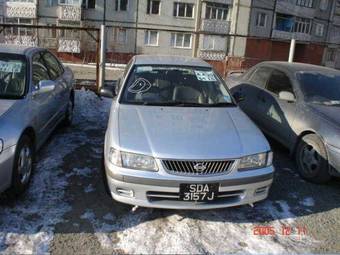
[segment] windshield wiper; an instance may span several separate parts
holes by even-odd
[[[234,103],[230,102],[218,102],[220,103],[216,103],[206,104],[206,106],[215,107],[225,107],[236,106]]]

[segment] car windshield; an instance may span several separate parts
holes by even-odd
[[[144,65],[142,66],[136,66],[131,73],[123,90],[120,102],[124,104],[156,105],[163,106],[213,106],[218,107],[233,106],[234,104],[230,95],[221,79],[217,76],[211,68],[188,67],[176,66],[166,66]]]
[[[18,99],[23,97],[25,93],[26,83],[26,61],[25,57],[21,55],[15,54],[0,53],[0,99]]]
[[[305,99],[307,102],[332,106],[336,105],[340,105],[340,72],[333,70],[335,71],[317,72],[301,72],[296,75],[300,83],[301,89]]]

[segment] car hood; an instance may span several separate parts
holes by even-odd
[[[15,103],[17,101],[13,100],[8,100],[0,99],[0,117],[4,115]]]
[[[159,158],[186,159],[215,159],[238,158],[245,155],[249,155],[270,150],[269,144],[261,132],[251,121],[238,107],[220,108],[171,107],[136,106],[126,105],[120,105],[118,121],[119,137],[119,145],[121,150],[150,155]]]
[[[325,118],[329,121],[336,125],[336,126],[340,126],[340,107],[338,106],[328,106],[315,104],[311,104],[310,107],[320,114],[323,118]]]

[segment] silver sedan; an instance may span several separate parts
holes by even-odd
[[[9,189],[11,193],[16,195],[22,193],[27,187],[30,181],[33,169],[33,163],[36,152],[46,140],[57,125],[63,121],[66,124],[71,124],[74,104],[73,75],[71,70],[64,67],[52,53],[45,49],[28,47],[10,46],[0,46],[0,192]]]
[[[171,57],[135,56],[128,66],[124,77],[117,83],[116,92],[117,96],[112,105],[108,127],[106,132],[104,152],[105,180],[109,193],[115,200],[125,203],[148,207],[183,209],[205,209],[250,204],[266,198],[273,179],[272,153],[269,144],[261,132],[239,108],[228,91],[223,81],[212,69],[210,65],[199,59],[179,57]],[[100,92],[105,96],[113,96],[113,91],[104,87]]]

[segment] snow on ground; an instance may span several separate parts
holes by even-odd
[[[80,218],[90,224],[99,243],[104,251],[122,251],[126,253],[261,253],[281,253],[302,252],[307,253],[317,242],[307,236],[291,235],[286,237],[280,233],[282,225],[297,227],[297,218],[286,201],[269,200],[256,204],[254,208],[246,206],[216,210],[202,211],[181,211],[140,208],[119,215],[119,204],[100,215],[91,209],[85,208]],[[66,156],[74,153],[78,147],[98,145],[103,137],[98,137],[98,141],[88,138],[86,132],[101,130],[105,128],[111,101],[106,99],[101,100],[92,93],[83,90],[76,93],[76,104],[74,124],[72,128],[56,132],[48,144],[41,151],[32,184],[26,196],[14,202],[12,206],[7,204],[0,204],[0,252],[17,253],[47,253],[53,237],[56,224],[64,222],[63,216],[72,210],[72,206],[65,191],[72,178],[88,178],[92,172],[89,168],[83,167],[68,169],[67,164],[62,165]],[[272,236],[263,236],[253,235],[255,226],[272,226],[277,233]],[[96,191],[91,184],[87,184],[83,189],[86,194]],[[302,202],[302,206],[311,206],[314,202],[310,198]],[[95,148],[93,157],[97,157],[101,151]],[[65,222],[79,227],[79,223]]]
[[[315,202],[313,198],[312,197],[308,197],[306,198],[301,201],[300,202],[301,205],[309,207],[313,207],[315,204]]]
[[[67,202],[65,190],[68,184],[68,178],[77,175],[83,176],[89,174],[90,169],[65,169],[64,163],[64,157],[72,153],[79,145],[88,143],[87,138],[83,130],[88,128],[87,122],[92,121],[100,126],[107,125],[102,121],[106,119],[111,100],[101,100],[92,93],[84,90],[76,93],[76,101],[75,118],[73,126],[81,127],[81,129],[69,129],[56,132],[48,143],[39,153],[35,171],[29,190],[24,196],[15,201],[0,203],[0,252],[27,254],[48,252],[49,244],[53,238],[54,225],[64,220],[62,218],[65,213],[71,210],[71,205]],[[71,174],[65,174],[65,172],[71,172]]]

